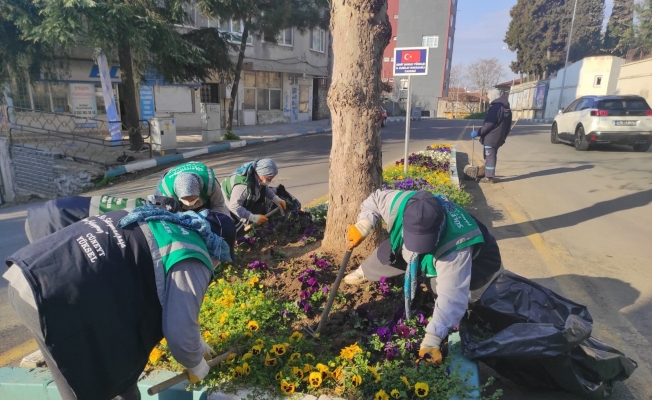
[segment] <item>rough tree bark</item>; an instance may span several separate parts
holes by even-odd
[[[328,102],[332,117],[332,148],[330,156],[329,183],[329,205],[326,230],[322,248],[339,253],[345,248],[347,227],[355,222],[362,201],[382,185],[382,159],[379,113],[381,85],[382,54],[391,37],[391,27],[387,14],[387,0],[339,0],[331,2],[331,25],[334,59],[332,81],[328,96]],[[376,248],[381,236],[377,230],[360,246],[364,252]]]
[[[238,55],[238,59],[235,70],[234,75],[233,83],[230,96],[231,96],[228,109],[228,115],[225,128],[226,132],[230,132],[232,129],[234,112],[234,108],[236,100],[237,93],[242,70],[243,62],[245,55],[246,45],[248,37],[249,31],[248,23],[245,23],[243,31]]]
[[[123,89],[121,99],[124,103],[124,107],[125,115],[121,115],[121,120],[128,132],[131,150],[137,151],[142,148],[144,141],[141,135],[140,129],[135,82],[130,45],[127,38],[119,38],[118,48],[118,52],[120,67],[122,73]]]

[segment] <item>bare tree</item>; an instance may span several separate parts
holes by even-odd
[[[391,27],[387,13],[387,1],[368,0],[331,1],[331,25],[334,58],[332,83],[328,95],[328,103],[332,117],[332,148],[330,156],[329,181],[329,203],[326,230],[322,245],[325,250],[340,252],[345,248],[347,226],[355,222],[361,202],[382,185],[381,144],[379,110],[381,91],[381,73],[383,52],[391,37]],[[379,231],[375,231],[362,245],[363,249],[370,251],[380,243]]]
[[[452,104],[452,112],[453,118],[455,118],[456,106],[459,101],[460,91],[459,89],[464,87],[466,70],[464,64],[455,64],[451,69],[449,77],[449,92],[448,97]],[[452,91],[452,97],[451,94],[451,89]]]
[[[466,76],[469,82],[478,89],[480,96],[479,104],[481,113],[483,111],[482,104],[485,96],[492,87],[499,83],[500,79],[504,76],[505,70],[502,64],[495,57],[490,59],[481,59],[471,64],[467,68],[467,72]]]

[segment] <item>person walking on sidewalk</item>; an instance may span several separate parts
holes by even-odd
[[[405,288],[406,312],[409,316],[409,306],[416,292],[418,274],[425,277],[426,286],[436,297],[433,316],[426,328],[426,333],[421,343],[419,355],[437,363],[441,362],[440,344],[452,328],[460,322],[467,308],[470,296],[472,301],[478,300],[486,288],[503,270],[500,252],[496,241],[484,225],[446,197],[422,191],[377,190],[363,202],[356,223],[348,228],[349,249],[357,247],[370,233],[380,218],[386,223],[390,236],[354,271],[343,278],[347,284],[358,285],[366,281],[373,281],[405,274]]]
[[[140,399],[137,382],[146,365],[151,351],[164,337],[174,358],[187,368],[192,383],[202,380],[210,372],[206,360],[215,352],[201,337],[198,320],[200,307],[216,266],[222,261],[231,261],[232,249],[227,243],[235,240],[235,227],[230,218],[216,219],[217,213],[205,211],[180,215],[149,206],[138,208],[130,213],[121,210],[87,218],[25,247],[12,255],[6,261],[9,268],[3,277],[9,281],[8,292],[10,301],[23,323],[34,336],[63,400],[129,400]]]
[[[181,202],[183,210],[190,210],[197,211],[203,209],[207,209],[229,215],[229,210],[226,206],[220,185],[216,178],[213,170],[202,163],[198,162],[189,162],[177,166],[171,169],[162,176],[157,185],[157,189],[155,195],[171,197]]]
[[[507,92],[503,91],[498,99],[492,101],[483,124],[478,131],[471,132],[472,141],[475,137],[479,136],[480,143],[484,145],[484,149],[483,156],[485,160],[485,177],[480,181],[483,183],[494,183],[495,171],[497,163],[497,156],[498,150],[505,142],[511,130],[512,116],[510,105],[507,96]]]
[[[265,215],[268,211],[265,199],[271,199],[273,203],[284,211],[287,207],[286,201],[277,196],[274,190],[268,186],[278,173],[278,169],[273,159],[265,158],[244,164],[236,171],[225,179],[222,183],[222,190],[227,206],[231,213],[233,219],[261,225],[269,221]]]

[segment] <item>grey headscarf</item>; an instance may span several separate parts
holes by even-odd
[[[267,159],[262,159],[255,162],[254,168],[256,172],[259,176],[266,176],[264,177],[272,176],[276,176],[278,173],[278,169],[275,163],[272,159],[266,158]]]
[[[175,178],[174,185],[174,192],[176,196],[180,199],[184,197],[191,196],[200,196],[201,190],[203,186],[202,178],[198,175],[193,173],[181,173]]]

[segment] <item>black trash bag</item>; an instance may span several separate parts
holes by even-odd
[[[632,374],[637,365],[623,354],[591,337],[592,319],[586,307],[571,301],[534,282],[506,271],[497,277],[487,289],[478,302],[474,303],[469,312],[460,325],[462,352],[468,358],[482,361],[506,378],[516,383],[538,389],[564,390],[592,398],[602,398],[610,395],[613,389],[613,382],[626,379]]]
[[[300,211],[301,207],[301,203],[293,196],[288,192],[282,184],[281,184],[276,187],[270,187],[270,190],[276,194],[280,198],[286,202],[286,212]],[[268,213],[278,206],[273,202],[271,198],[266,198],[266,209]]]

